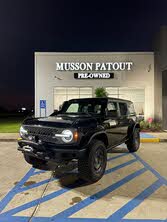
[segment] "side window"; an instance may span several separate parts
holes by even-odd
[[[133,103],[132,103],[128,104],[128,106],[129,114],[133,115],[134,114],[135,115],[136,114],[135,111]]]
[[[112,117],[117,117],[117,104],[115,102],[111,102],[109,101],[107,105],[108,115]]]
[[[86,104],[81,104],[79,108],[79,111],[85,113],[89,113],[93,112],[93,109],[92,104],[87,103],[89,104],[84,103]]]
[[[94,108],[94,113],[98,114],[102,113],[101,112],[102,107],[101,104],[96,104]]]
[[[125,103],[119,103],[120,112],[121,116],[123,116],[127,115],[127,104]]]

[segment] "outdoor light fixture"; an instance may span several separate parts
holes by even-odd
[[[151,70],[151,64],[149,64],[148,69],[147,71],[150,72]]]
[[[62,79],[56,76],[53,77],[56,78],[58,80],[62,80]]]

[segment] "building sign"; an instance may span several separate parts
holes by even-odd
[[[40,100],[40,117],[44,117],[45,116],[46,118],[46,100]]]
[[[110,79],[114,78],[114,73],[74,73],[74,78],[77,79]]]
[[[80,62],[82,63],[76,62],[77,63],[73,62],[57,63],[56,64],[56,70],[59,71],[98,71],[96,72],[103,71],[130,71],[132,69],[133,63],[134,62],[114,62],[98,63],[94,63]]]
[[[46,109],[46,100],[40,100],[40,108],[43,109],[41,108]]]

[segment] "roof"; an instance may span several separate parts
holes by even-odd
[[[71,56],[75,55],[79,56],[80,55],[154,55],[154,52],[152,51],[131,51],[127,52],[34,52],[35,56],[54,56],[52,55],[60,56],[71,55]]]
[[[119,98],[105,97],[94,97],[92,98],[81,98],[71,99],[68,101],[79,100],[105,100],[110,99],[116,101],[128,102],[132,103],[132,101]]]

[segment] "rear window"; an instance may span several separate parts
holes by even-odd
[[[125,103],[119,103],[120,113],[122,116],[128,115],[127,114],[127,109],[128,111],[127,107],[127,104]]]

